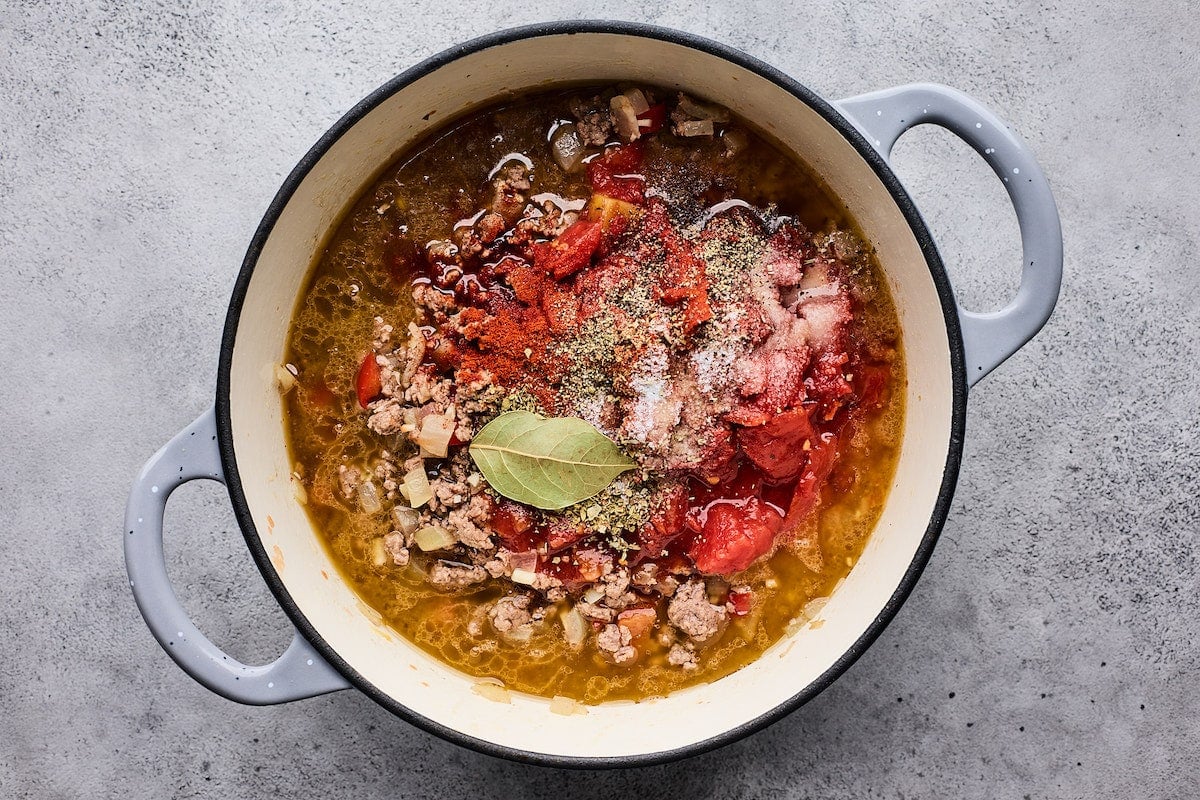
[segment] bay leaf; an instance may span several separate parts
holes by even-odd
[[[512,411],[500,415],[483,427],[473,438],[469,448],[470,455],[491,487],[504,497],[545,510],[559,510],[592,497],[609,485],[618,475],[636,467],[636,463],[622,452],[614,442],[585,420],[572,417],[547,418],[528,411]]]

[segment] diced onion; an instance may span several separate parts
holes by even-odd
[[[562,696],[554,696],[549,703],[549,710],[553,713],[565,716],[578,715],[585,715],[589,712],[583,705],[574,699]]]
[[[723,107],[699,101],[686,95],[680,95],[677,105],[678,110],[696,120],[706,120],[720,122],[726,122],[730,119],[728,110]]]
[[[279,364],[275,364],[273,370],[275,380],[281,393],[285,394],[295,387],[297,382],[295,376],[283,365]]]
[[[621,141],[627,143],[637,140],[640,136],[640,127],[638,123],[637,114],[631,101],[624,95],[615,95],[610,102],[611,115]]]
[[[484,698],[492,701],[507,704],[511,704],[511,700],[508,690],[501,684],[496,682],[480,681],[472,685],[472,691]]]
[[[456,540],[449,530],[440,526],[426,526],[414,532],[414,541],[421,550],[427,552],[447,549],[453,546]]]
[[[416,442],[425,452],[434,457],[443,458],[447,456],[449,443],[456,427],[456,422],[453,416],[445,416],[437,414],[429,414],[422,421],[420,432],[414,437]]]
[[[550,141],[552,154],[556,162],[565,172],[570,173],[577,171],[581,165],[585,152],[584,146],[573,124],[567,123],[555,129]]]
[[[293,476],[292,481],[293,496],[300,505],[307,505],[308,501],[308,494],[303,482],[300,478]]]
[[[511,580],[515,583],[526,585],[533,585],[537,576],[535,572],[530,570],[517,568],[512,571]]]
[[[643,92],[637,88],[632,88],[622,94],[629,100],[635,114],[640,115],[646,112],[649,108],[649,104]]]
[[[372,562],[375,566],[380,567],[384,566],[388,560],[388,555],[384,543],[383,537],[377,537],[372,540],[371,549]]]
[[[379,496],[379,491],[373,481],[365,480],[357,488],[359,503],[360,507],[364,513],[372,514],[377,512],[382,508]]]
[[[398,505],[393,508],[392,516],[395,529],[406,536],[412,535],[419,528],[419,513],[414,509],[404,506]]]
[[[804,607],[802,611],[802,615],[810,619],[815,618],[822,610],[828,601],[828,597],[818,597],[808,602]]]
[[[593,586],[585,591],[582,596],[583,600],[589,603],[594,603],[604,596],[604,589],[595,586]]]
[[[434,496],[422,463],[405,474],[403,484],[406,490],[405,495],[411,508],[420,508]]]
[[[573,648],[580,646],[586,638],[589,626],[582,614],[573,607],[562,613],[561,619],[564,631],[564,640]]]
[[[533,632],[533,624],[525,624],[512,629],[503,634],[505,638],[511,641],[521,643],[527,642],[531,639]]]

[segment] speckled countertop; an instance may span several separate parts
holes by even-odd
[[[953,1],[804,3],[564,2],[552,8],[498,0],[480,10],[446,13],[441,4],[384,2],[342,7],[284,3],[5,4],[0,10],[0,299],[4,546],[0,590],[0,796],[33,798],[436,797],[1177,798],[1195,796],[1200,773],[1200,594],[1196,575],[1200,485],[1197,479],[1200,167],[1197,157],[1200,18],[1187,3],[995,2],[974,10]],[[242,707],[212,695],[181,673],[148,635],[126,588],[119,529],[126,493],[140,463],[210,402],[225,301],[248,240],[283,176],[335,118],[394,73],[458,41],[521,22],[602,15],[679,27],[749,51],[831,98],[916,80],[942,81],[974,94],[1008,120],[1035,150],[1055,189],[1064,225],[1067,271],[1059,310],[1043,334],[972,392],[962,478],[944,535],[914,595],[874,647],[836,684],[799,712],[753,738],[682,764],[585,776],[509,764],[462,750],[409,727],[353,691],[271,709]],[[1016,285],[1017,227],[1000,186],[975,156],[944,132],[918,129],[902,139],[895,158],[932,226],[965,302],[978,309],[999,306]],[[168,559],[181,596],[201,627],[243,660],[268,660],[287,642],[286,623],[248,558],[220,486],[189,484],[168,509]]]

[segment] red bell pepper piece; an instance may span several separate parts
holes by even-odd
[[[381,372],[374,353],[368,353],[364,358],[357,373],[356,382],[356,392],[358,401],[361,407],[366,409],[372,401],[382,393]]]

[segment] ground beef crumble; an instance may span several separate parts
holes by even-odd
[[[667,612],[668,620],[681,631],[698,642],[703,642],[715,636],[722,628],[727,618],[726,608],[709,602],[705,583],[700,580],[693,580],[680,587],[668,603]]]

